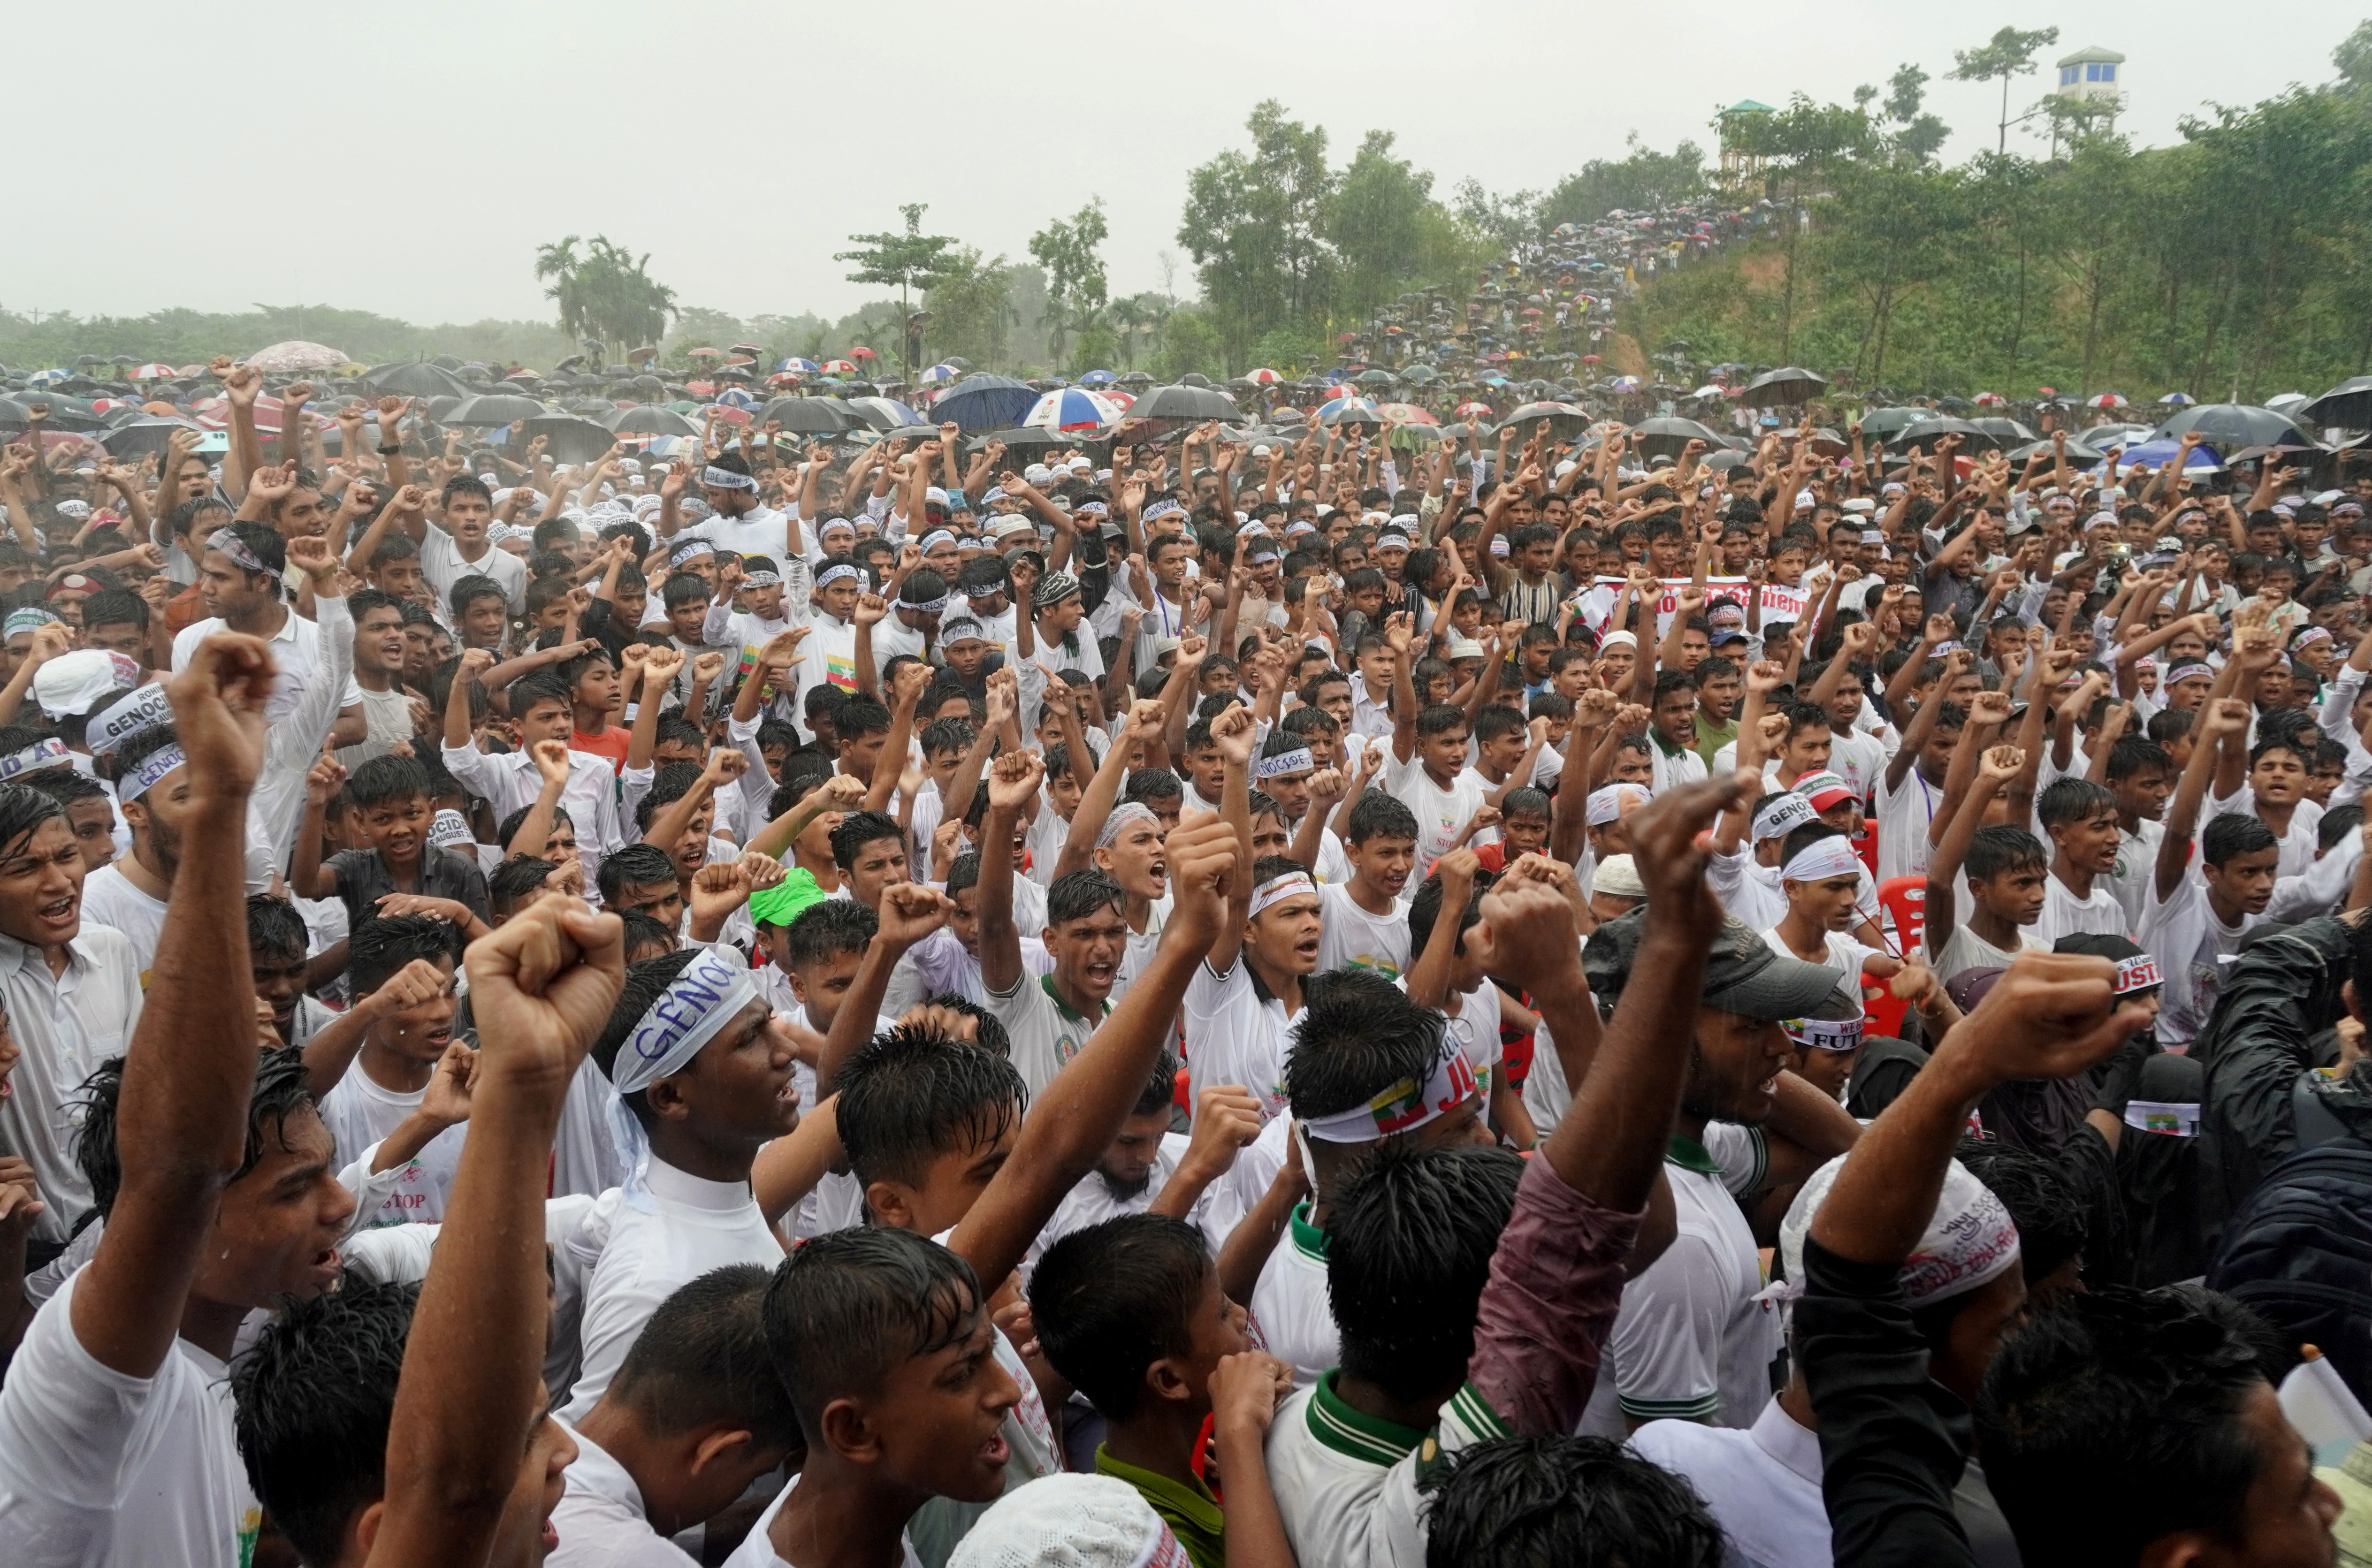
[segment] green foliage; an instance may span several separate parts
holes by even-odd
[[[638,258],[599,234],[587,242],[575,236],[539,248],[533,273],[539,281],[547,282],[546,296],[555,302],[562,329],[573,335],[591,335],[623,349],[657,343],[677,308],[674,291],[650,278],[645,270],[648,253]],[[581,258],[576,249],[580,242],[587,247]]]
[[[2004,26],[1985,45],[1974,50],[1955,51],[1955,67],[1948,75],[1949,79],[1970,83],[2000,78],[2003,91],[1998,153],[2006,153],[2010,83],[2015,76],[2033,74],[2037,68],[2033,56],[2038,50],[2056,41],[2060,33],[2055,27],[2029,31]]]
[[[1668,155],[1645,145],[1634,130],[1626,139],[1629,154],[1621,160],[1591,159],[1558,183],[1541,203],[1533,220],[1534,233],[1549,231],[1564,223],[1592,223],[1610,211],[1645,209],[1692,197],[1704,189],[1703,153],[1693,142],[1683,140]]]
[[[834,260],[857,262],[855,270],[847,274],[848,281],[899,286],[902,302],[915,288],[927,289],[939,279],[948,262],[947,251],[956,243],[950,237],[922,235],[919,223],[927,204],[911,203],[900,207],[905,225],[903,232],[890,231],[847,237],[857,249],[835,254]]]
[[[1081,369],[1093,367],[1085,361],[1109,356],[1117,341],[1100,314],[1108,301],[1108,282],[1100,249],[1109,233],[1102,197],[1097,195],[1070,219],[1056,219],[1030,238],[1029,252],[1045,268],[1047,309],[1041,322],[1050,329],[1050,352],[1056,364],[1064,364],[1064,343],[1071,331],[1098,333],[1097,353],[1089,354],[1083,348]]]
[[[1864,389],[1882,384],[1899,393],[2116,389],[2140,401],[2179,389],[2204,399],[2256,400],[2290,388],[2315,390],[2372,366],[2372,226],[2361,217],[2372,194],[2372,94],[2348,84],[2302,90],[2186,124],[2181,145],[2146,151],[2071,122],[2054,160],[1987,153],[1955,169],[1904,157],[1898,136],[1854,134],[1862,110],[1801,100],[1753,132],[1764,137],[1773,192],[1788,199],[1758,238],[1713,264],[1659,277],[1626,308],[1622,328],[1642,342],[1686,338],[1701,359],[1804,364]]]
[[[448,355],[491,364],[517,362],[544,368],[578,350],[572,337],[549,321],[494,320],[422,327],[366,311],[260,304],[248,312],[218,313],[175,308],[136,317],[0,313],[0,363],[26,369],[70,365],[86,353],[135,363],[153,359],[180,366],[204,363],[215,354],[244,355],[274,343],[298,338],[324,343],[365,363]]]

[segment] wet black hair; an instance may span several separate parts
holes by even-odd
[[[429,794],[429,776],[424,764],[412,757],[390,754],[373,758],[355,768],[346,782],[344,793],[352,805],[360,808],[416,796],[425,798]]]
[[[1413,955],[1420,955],[1424,951],[1442,910],[1446,892],[1437,871],[1427,876],[1412,895],[1406,920]],[[1481,900],[1497,878],[1487,871],[1478,871],[1459,921],[1453,952],[1464,954],[1463,933],[1479,923]]]
[[[846,814],[830,836],[835,865],[843,871],[853,868],[865,845],[885,839],[896,840],[903,848],[906,835],[895,819],[881,811],[861,810]],[[984,799],[987,792],[984,786],[975,792]]]
[[[1348,969],[1313,974],[1303,981],[1304,1007],[1294,1022],[1285,1067],[1286,1093],[1296,1116],[1303,1120],[1329,1116],[1368,1104],[1377,1094],[1405,1080],[1423,1085],[1442,1048],[1445,1024],[1441,1014],[1418,1006],[1390,981],[1373,970]]]
[[[557,867],[554,863],[531,855],[517,855],[505,859],[488,880],[489,907],[508,910],[541,896],[547,879]]]
[[[1403,1141],[1387,1142],[1344,1185],[1329,1207],[1327,1264],[1329,1297],[1341,1337],[1341,1365],[1345,1374],[1376,1383],[1399,1398],[1420,1399],[1442,1384],[1454,1389],[1472,1353],[1476,1308],[1525,1167],[1513,1151],[1471,1145],[1421,1148]]]
[[[719,1421],[750,1433],[755,1448],[804,1446],[796,1410],[782,1380],[771,1374],[763,1315],[773,1271],[747,1262],[715,1269],[678,1287],[658,1306],[634,1339],[610,1386],[608,1397],[638,1414],[645,1430],[659,1436],[683,1434]]]
[[[1126,897],[1117,881],[1102,871],[1088,869],[1069,873],[1056,879],[1047,891],[1047,919],[1049,925],[1058,927],[1069,922],[1087,918],[1110,907],[1125,911]]]
[[[603,857],[596,880],[603,903],[613,906],[621,902],[623,890],[629,887],[674,886],[679,879],[673,857],[657,846],[637,842],[622,847]]]
[[[1049,1362],[1110,1422],[1124,1422],[1135,1413],[1144,1392],[1146,1371],[1157,1359],[1192,1354],[1192,1315],[1214,1263],[1208,1245],[1195,1225],[1166,1215],[1140,1213],[1115,1217],[1064,1236],[1045,1250],[1032,1276],[1028,1298],[1040,1344]]]
[[[762,1306],[763,1338],[774,1374],[787,1393],[810,1449],[824,1443],[820,1416],[832,1400],[878,1392],[899,1364],[957,1345],[978,1331],[985,1297],[968,1260],[926,1238],[893,1227],[862,1226],[826,1234],[802,1243],[774,1270]]]
[[[268,894],[250,895],[246,901],[248,941],[251,955],[305,955],[309,949],[309,935],[302,917],[291,900]]]
[[[1353,805],[1348,815],[1346,842],[1361,845],[1377,837],[1417,839],[1419,827],[1412,810],[1400,799],[1379,789],[1370,788]]]
[[[462,944],[456,926],[423,914],[375,916],[355,926],[349,937],[348,977],[357,996],[373,992],[415,958],[434,962],[441,957],[459,960]]]
[[[93,1207],[102,1219],[108,1214],[120,1190],[122,1172],[117,1124],[125,1057],[115,1057],[101,1066],[82,1084],[78,1102],[85,1114],[73,1146],[73,1157],[93,1195]],[[294,1049],[262,1051],[250,1096],[241,1160],[231,1179],[235,1181],[255,1168],[264,1154],[266,1135],[285,1146],[286,1120],[314,1108],[302,1055]]]
[[[930,1163],[945,1153],[995,1143],[1022,1118],[1028,1097],[1026,1086],[1009,1061],[976,1042],[954,1040],[933,1028],[901,1025],[860,1046],[837,1074],[838,1121],[842,1144],[861,1183],[888,1179],[914,1187],[925,1179]]]
[[[306,1563],[335,1562],[354,1516],[384,1496],[386,1446],[399,1380],[420,1287],[413,1283],[375,1283],[350,1276],[335,1291],[284,1305],[263,1323],[251,1346],[233,1362],[230,1374],[236,1438],[250,1485],[273,1522]]]
[[[802,910],[786,927],[785,960],[792,969],[801,969],[853,953],[861,954],[879,932],[876,912],[852,899],[825,899]]]

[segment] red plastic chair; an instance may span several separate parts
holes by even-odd
[[[1924,925],[1924,903],[1926,879],[1924,875],[1893,878],[1878,885],[1878,895],[1882,909],[1891,915],[1899,956],[1917,957]],[[1866,1032],[1899,1038],[1909,1004],[1882,986],[1865,992]]]
[[[1878,831],[1875,818],[1865,817],[1862,832],[1851,840],[1854,850],[1863,862],[1873,878],[1878,876]]]

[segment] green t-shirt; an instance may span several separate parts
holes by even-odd
[[[1189,1487],[1167,1477],[1118,1461],[1100,1445],[1095,1460],[1098,1472],[1124,1481],[1135,1488],[1175,1535],[1195,1568],[1226,1568],[1225,1517],[1219,1502],[1198,1477]]]
[[[1693,749],[1710,770],[1715,765],[1716,757],[1721,749],[1737,739],[1738,726],[1735,719],[1723,726],[1714,726],[1700,709],[1694,716],[1696,744]]]

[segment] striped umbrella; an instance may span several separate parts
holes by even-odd
[[[1633,376],[1625,376],[1615,378],[1610,389],[1618,394],[1625,394],[1638,391],[1642,385],[1640,378]]]
[[[1121,411],[1098,393],[1077,388],[1066,388],[1045,393],[1019,421],[1022,427],[1065,431],[1097,431],[1118,420]]]
[[[1117,381],[1117,374],[1106,369],[1095,369],[1082,374],[1078,378],[1078,385],[1083,388],[1099,389],[1110,387]]]
[[[1261,386],[1277,385],[1284,381],[1285,377],[1273,368],[1259,367],[1249,371],[1244,378]]]
[[[129,378],[135,380],[168,379],[176,377],[179,374],[173,367],[162,364],[151,363],[139,366],[129,372]]]
[[[1459,419],[1488,418],[1494,417],[1494,411],[1491,405],[1481,401],[1470,401],[1457,404],[1453,412]]]
[[[2178,391],[2167,395],[2158,401],[2164,405],[2183,407],[2195,406],[2198,401],[2190,394]]]
[[[856,411],[877,430],[900,431],[910,429],[930,430],[936,428],[921,412],[908,405],[888,397],[870,396],[847,399],[848,406]]]
[[[858,372],[858,367],[853,361],[843,358],[839,358],[827,361],[820,367],[821,374],[838,376],[855,376]]]
[[[76,373],[69,368],[54,367],[35,373],[28,377],[29,385],[46,385],[63,381],[72,377]]]
[[[2007,400],[1998,392],[1982,391],[1975,395],[1973,401],[1977,406],[1989,407],[2006,406]]]
[[[715,401],[720,407],[745,410],[752,409],[758,406],[760,400],[744,389],[737,387],[729,387],[716,396]]]
[[[1371,427],[1379,425],[1382,422],[1374,404],[1362,398],[1347,397],[1331,400],[1321,405],[1317,413],[1318,419],[1326,425],[1339,427],[1346,424]]]
[[[2085,400],[2085,406],[2106,409],[2127,407],[2129,402],[2122,394],[2113,392],[2104,392]]]
[[[784,358],[774,366],[774,372],[802,375],[816,374],[820,367],[815,362],[795,356]]]
[[[920,373],[919,380],[925,385],[941,385],[954,383],[963,373],[953,365],[942,363],[931,366]]]
[[[1436,425],[1441,423],[1435,414],[1420,406],[1402,402],[1391,402],[1377,405],[1376,413],[1389,424]]]

